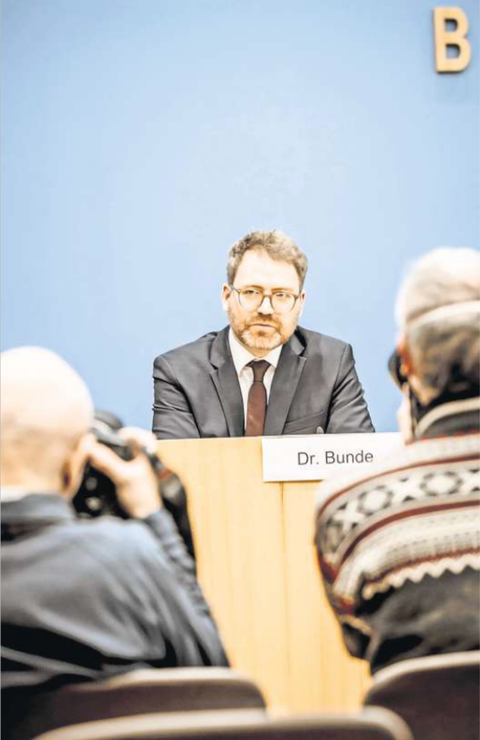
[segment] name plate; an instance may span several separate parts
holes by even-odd
[[[392,454],[404,446],[402,435],[398,432],[386,433],[344,434],[323,434],[303,436],[262,437],[263,471],[263,482],[324,480],[337,473],[355,470],[366,470],[384,457]]]

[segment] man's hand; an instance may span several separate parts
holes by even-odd
[[[158,481],[146,456],[142,452],[142,448],[154,452],[156,445],[156,438],[146,430],[134,428],[123,428],[118,433],[131,444],[135,458],[128,462],[123,460],[115,453],[103,444],[93,441],[89,451],[89,459],[92,465],[110,478],[116,485],[118,501],[122,507],[131,517],[142,519],[157,511],[162,507],[162,503],[158,488]]]

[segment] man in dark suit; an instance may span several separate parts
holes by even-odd
[[[153,431],[158,438],[226,437],[292,434],[374,432],[355,366],[351,347],[340,340],[298,327],[297,323],[302,311],[305,298],[303,287],[308,265],[306,256],[290,238],[280,231],[251,233],[235,243],[230,252],[227,268],[228,282],[222,287],[222,304],[229,318],[230,326],[155,358],[153,374],[155,393]]]

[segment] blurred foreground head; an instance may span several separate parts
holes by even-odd
[[[480,381],[480,252],[467,248],[439,248],[430,252],[413,264],[400,289],[396,304],[396,317],[400,332],[397,348],[401,363],[401,373],[407,378],[410,386],[423,406],[478,396]]]
[[[22,347],[2,352],[1,395],[1,438],[2,450],[1,465],[2,487],[16,487],[24,489],[31,493],[42,492],[59,492],[69,495],[73,493],[82,471],[86,456],[89,439],[87,433],[92,421],[93,407],[90,395],[85,384],[78,374],[60,357],[49,350],[33,347]]]

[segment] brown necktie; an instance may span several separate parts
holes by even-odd
[[[267,396],[266,389],[263,382],[263,378],[267,370],[271,364],[263,359],[258,361],[252,361],[247,365],[253,369],[254,379],[248,395],[247,414],[247,420],[245,432],[245,436],[261,436],[263,433],[267,403]]]

